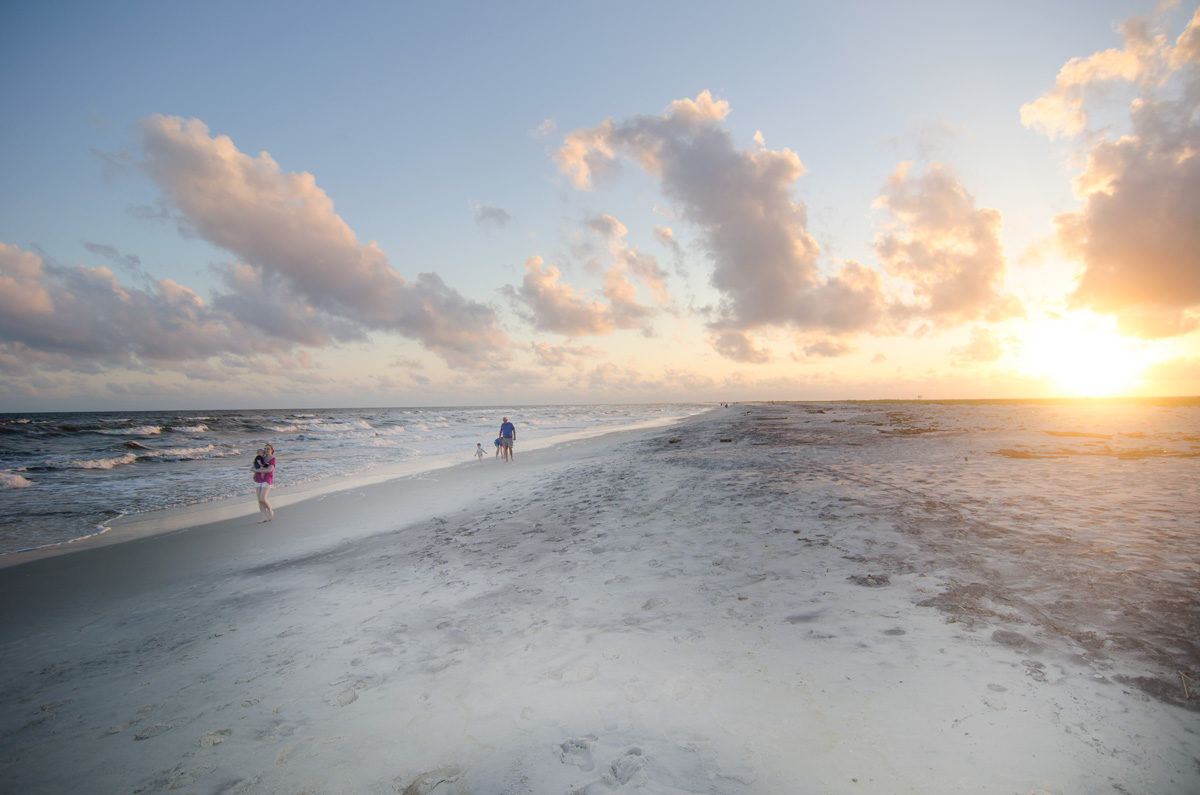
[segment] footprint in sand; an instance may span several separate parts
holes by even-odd
[[[139,730],[134,737],[134,741],[142,741],[162,734],[172,729],[174,725],[170,724],[159,723]]]
[[[1022,660],[1022,663],[1025,667],[1025,671],[1026,675],[1038,682],[1043,682],[1047,681],[1045,670],[1045,664],[1034,660]]]
[[[358,700],[357,692],[352,688],[345,688],[339,691],[332,692],[325,697],[325,701],[331,706],[344,707]]]
[[[464,775],[465,770],[457,765],[448,765],[419,775],[405,786],[403,779],[398,778],[393,781],[401,795],[428,795],[436,790],[443,784],[453,785]]]
[[[641,749],[637,747],[632,747],[610,765],[610,774],[617,784],[622,786],[629,783],[643,768],[645,763],[645,758]]]
[[[231,729],[227,728],[208,732],[200,737],[198,743],[201,747],[208,748],[221,744],[227,738],[231,735]]]
[[[559,745],[559,756],[562,763],[574,766],[584,771],[590,771],[594,769],[594,763],[591,750],[597,738],[594,734],[582,737],[570,738]]]
[[[108,735],[113,735],[118,734],[134,725],[139,721],[133,720],[121,724],[115,725],[109,728],[106,733]]]

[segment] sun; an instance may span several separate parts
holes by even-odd
[[[1151,359],[1147,346],[1120,333],[1113,318],[1080,310],[1050,319],[1030,322],[1022,332],[1022,369],[1030,375],[1042,378],[1049,382],[1057,395],[1065,397],[1107,397],[1127,394],[1134,390]]]

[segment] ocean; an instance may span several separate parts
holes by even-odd
[[[477,443],[482,443],[490,460],[494,453],[493,441],[504,415],[518,426],[517,452],[606,432],[669,422],[707,410],[712,404],[489,406],[354,409],[318,409],[0,414],[0,555],[69,542],[100,533],[121,517],[239,497],[253,498],[250,468],[256,450],[268,440],[277,447],[276,488],[292,490],[383,471],[404,463],[411,469],[471,460]]]

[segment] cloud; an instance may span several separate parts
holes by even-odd
[[[609,362],[598,365],[587,373],[585,380],[588,389],[593,391],[610,392],[644,392],[660,388],[660,382],[632,368],[620,366]]]
[[[646,323],[653,315],[653,310],[638,303],[636,299],[636,288],[628,276],[628,268],[623,261],[619,261],[605,273],[603,292],[609,303],[609,311],[615,328],[631,328],[642,327],[648,336],[650,331]]]
[[[660,306],[670,302],[666,285],[667,273],[659,264],[653,255],[641,252],[637,247],[630,246],[625,240],[628,230],[620,221],[610,215],[605,214],[591,217],[585,221],[585,225],[594,232],[604,238],[614,259],[637,278],[649,291]]]
[[[603,239],[613,259],[611,266],[603,272],[602,301],[562,281],[559,268],[545,265],[541,256],[528,259],[520,288],[507,287],[505,292],[531,312],[527,319],[537,328],[571,336],[608,334],[623,329],[641,328],[648,337],[651,333],[650,323],[656,310],[638,302],[635,278],[653,294],[660,305],[669,302],[665,284],[666,275],[652,255],[642,253],[624,240],[629,230],[612,215],[600,214],[584,219],[583,227]],[[588,263],[589,271],[600,272],[602,267],[597,258]],[[589,243],[578,247],[581,252],[594,250]]]
[[[944,326],[983,318],[995,321],[1023,314],[1017,299],[1001,290],[1007,264],[999,238],[1001,215],[992,208],[976,208],[974,199],[947,167],[934,162],[920,175],[911,174],[911,163],[903,163],[890,177],[875,205],[888,210],[889,220],[875,242],[875,251],[890,274],[909,283],[917,304],[897,310],[902,314],[926,316]]]
[[[663,382],[672,386],[680,393],[688,396],[693,399],[702,391],[711,390],[716,386],[716,382],[709,376],[689,371],[680,371],[668,367],[663,374]]]
[[[611,333],[618,328],[618,317],[608,305],[561,281],[561,271],[553,266],[546,266],[539,255],[527,260],[522,284],[515,289],[510,286],[506,289],[510,297],[518,300],[531,311],[530,322],[538,329],[560,333],[569,337]]]
[[[266,151],[254,158],[241,152],[227,136],[210,137],[207,126],[199,120],[155,115],[141,120],[143,165],[198,236],[237,255],[249,267],[261,271],[263,280],[275,278],[284,282],[293,297],[302,298],[313,309],[369,329],[388,330],[417,340],[455,366],[467,366],[509,344],[492,310],[459,294],[434,273],[422,273],[412,282],[397,274],[375,242],[361,244],[310,173],[284,173]]]
[[[984,327],[977,327],[972,329],[970,341],[965,345],[952,348],[950,352],[951,361],[961,364],[993,362],[1000,358],[1004,351],[1000,341],[992,331]]]
[[[512,215],[502,208],[489,205],[482,205],[478,204],[473,207],[476,222],[482,226],[492,226],[500,228],[506,227],[514,223],[515,219]]]
[[[770,360],[770,355],[768,351],[758,348],[745,332],[733,330],[727,330],[715,334],[710,340],[710,345],[721,355],[734,361],[745,363],[764,363]]]
[[[529,132],[529,136],[537,138],[544,138],[554,133],[557,128],[556,121],[552,118],[546,118],[534,129]]]
[[[1085,104],[1090,94],[1103,84],[1118,81],[1147,85],[1160,81],[1164,65],[1162,35],[1153,31],[1151,21],[1144,17],[1134,17],[1124,22],[1119,29],[1124,40],[1123,48],[1105,50],[1086,57],[1074,57],[1061,68],[1052,91],[1020,108],[1021,121],[1026,127],[1042,129],[1050,138],[1078,135],[1086,129],[1089,121]]]
[[[533,342],[530,346],[534,354],[540,363],[547,366],[557,367],[567,364],[580,364],[587,359],[598,358],[602,356],[601,352],[597,348],[590,346],[555,346],[544,343]]]
[[[611,215],[603,214],[590,217],[584,221],[584,225],[591,230],[607,240],[612,241],[622,238],[627,234],[627,228],[618,220]]]
[[[1200,7],[1173,44],[1164,32],[1150,32],[1147,21],[1135,18],[1121,27],[1126,37],[1126,48],[1070,61],[1064,69],[1069,76],[1073,106],[1086,124],[1086,101],[1100,82],[1125,81],[1141,91],[1130,107],[1130,132],[1115,139],[1094,135],[1080,136],[1087,167],[1074,184],[1083,206],[1055,218],[1057,244],[1083,267],[1071,298],[1072,305],[1116,316],[1123,331],[1149,338],[1181,335],[1200,327]],[[1041,124],[1049,135],[1080,133],[1082,125],[1056,128]],[[1046,97],[1060,97],[1061,84]]]
[[[671,227],[655,226],[652,231],[655,238],[659,243],[666,247],[676,256],[681,258],[683,254],[682,247],[675,236],[674,231]]]
[[[142,273],[141,261],[138,256],[131,254],[122,254],[114,245],[98,244],[84,241],[85,249],[106,259],[118,266],[138,274]]]
[[[335,343],[360,340],[367,337],[361,325],[311,306],[302,295],[298,295],[290,281],[258,268],[243,264],[225,265],[218,269],[222,281],[229,291],[215,296],[213,303],[215,308],[225,311],[246,325],[268,336],[308,346],[319,347]]]
[[[279,350],[280,343],[253,333],[227,314],[210,307],[193,291],[169,279],[162,279],[141,290],[122,284],[108,267],[79,267],[67,268],[49,265],[37,255],[0,242],[0,342],[11,351],[17,349],[92,359],[130,363],[146,360],[174,362],[229,352],[248,354]],[[62,366],[73,366],[69,358],[57,362]]]
[[[803,352],[806,357],[815,358],[836,358],[853,352],[856,349],[851,345],[839,340],[831,339],[825,339],[807,345],[803,348]]]
[[[736,333],[725,337],[722,332],[744,331],[774,324],[804,329],[864,329],[880,317],[884,296],[864,294],[867,282],[858,281],[860,315],[833,317],[825,308],[822,292],[844,290],[847,280],[824,279],[818,269],[819,248],[807,229],[806,208],[790,195],[804,169],[798,157],[788,149],[739,151],[722,123],[730,112],[729,104],[703,91],[697,98],[674,101],[662,115],[639,115],[620,122],[609,119],[593,128],[569,132],[555,157],[561,171],[579,189],[590,189],[596,181],[615,172],[624,157],[658,180],[665,195],[680,208],[682,216],[699,228],[714,265],[710,280],[723,296],[719,314],[711,325],[714,341],[738,339]],[[744,344],[719,344],[718,350],[736,356],[747,355]],[[660,242],[674,236],[660,235]]]

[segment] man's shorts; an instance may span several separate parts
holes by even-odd
[[[505,437],[500,440],[502,447],[507,448],[513,448],[513,438]]]

